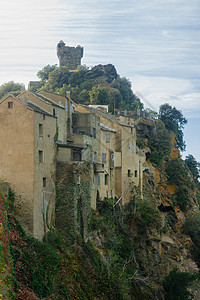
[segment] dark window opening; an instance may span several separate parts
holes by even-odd
[[[46,187],[46,177],[43,177],[43,187]]]
[[[12,109],[13,107],[13,102],[8,102],[8,109]]]
[[[73,161],[81,161],[82,159],[81,150],[73,150],[72,155],[73,155],[72,159],[73,157]]]
[[[37,158],[39,159],[39,163],[42,163],[44,158],[43,155],[43,151],[40,151],[39,149],[38,154],[39,157]]]
[[[43,124],[39,124],[39,136],[42,137],[43,135]]]
[[[108,185],[108,174],[105,174],[104,181],[105,185]]]
[[[56,116],[56,109],[53,109],[53,116]]]
[[[132,170],[128,169],[128,177],[131,177],[132,173],[131,175],[131,171]]]
[[[93,137],[96,138],[96,129],[97,128],[93,127]]]
[[[135,177],[137,177],[137,170],[135,170]]]

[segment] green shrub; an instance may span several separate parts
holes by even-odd
[[[135,217],[135,221],[138,227],[138,230],[141,232],[145,232],[147,229],[149,227],[156,224],[160,219],[160,215],[159,210],[158,210],[149,203],[147,202],[139,202],[141,203],[137,204],[137,209]]]
[[[179,158],[178,158],[171,159],[166,168],[166,172],[169,183],[172,184],[180,185],[187,179],[187,175],[188,175],[187,171],[184,165],[182,160]]]
[[[165,277],[163,281],[163,285],[165,292],[165,300],[185,300],[192,299],[191,297],[191,293],[187,290],[188,286],[197,278],[197,274],[192,274],[188,272],[180,272],[176,266],[169,274],[169,275]]]
[[[189,196],[189,192],[187,188],[183,186],[180,186],[177,191],[175,195],[177,205],[179,206],[181,210],[185,212],[187,209],[190,202]]]
[[[150,132],[148,139],[148,145],[151,150],[150,157],[150,161],[155,165],[160,165],[162,161],[165,156],[169,155],[171,148],[171,136],[165,126],[161,120],[156,120],[155,125],[155,126],[152,131],[153,132]]]

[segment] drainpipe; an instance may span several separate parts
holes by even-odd
[[[70,136],[71,134],[71,114],[70,110],[71,112],[70,97],[70,91],[66,91],[67,105],[67,136]]]
[[[46,236],[46,213],[45,200],[45,196],[43,192],[43,206],[44,220],[44,236]]]

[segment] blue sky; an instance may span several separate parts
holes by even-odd
[[[27,83],[31,80],[37,80],[36,72],[46,65],[58,63],[56,52],[56,45],[62,39],[68,46],[75,46],[79,44],[84,47],[84,56],[81,63],[91,66],[110,63],[114,64],[119,74],[130,79],[135,93],[140,93],[156,110],[162,104],[167,102],[181,110],[189,120],[185,130],[185,137],[187,144],[187,151],[185,155],[191,152],[200,162],[200,141],[199,137],[200,127],[200,8],[199,0],[142,0],[138,1],[130,0],[124,2],[117,0],[38,0],[33,1],[27,0],[8,0],[1,3],[0,18],[0,84],[12,80]]]

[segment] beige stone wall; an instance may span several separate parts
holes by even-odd
[[[104,168],[105,172],[103,173],[99,173],[99,181],[98,188],[100,195],[101,200],[105,197],[113,197],[117,196],[115,186],[115,170],[114,165],[112,169],[111,166],[111,161],[110,163],[111,156],[111,152],[112,152],[114,156],[114,161],[115,159],[115,146],[116,132],[112,132],[108,130],[102,130],[101,128],[100,135],[100,146],[101,160],[100,158],[101,163],[103,163],[102,158],[102,153],[105,153],[106,161],[106,163],[104,163]],[[109,137],[109,141],[105,139],[107,134]],[[106,181],[105,179],[106,176]]]
[[[36,105],[43,109],[47,112],[51,114],[53,114],[53,110],[52,105],[42,100],[42,99],[37,97],[37,96],[30,92],[25,91],[23,92],[18,96],[23,103],[26,104],[28,99],[29,102],[31,102]]]
[[[136,131],[135,127],[132,127],[127,124],[127,126],[123,126],[118,123],[103,117],[100,114],[100,122],[112,128],[116,129],[115,140],[115,148],[114,146],[115,154],[115,167],[113,171],[114,193],[118,198],[124,194],[129,187],[130,188],[126,194],[122,199],[123,204],[129,201],[131,196],[131,188],[130,185],[134,185],[139,186],[142,194],[143,176],[143,165],[145,161],[145,155],[141,153],[137,153],[136,144]],[[76,110],[84,113],[88,112],[87,108],[77,105]],[[103,189],[103,185],[100,189],[101,189],[101,194],[105,195],[109,189]],[[102,144],[102,150],[104,147]],[[102,174],[100,178],[103,178]]]
[[[45,223],[46,221],[46,230],[51,227],[54,223],[55,200],[56,194],[55,184],[56,168],[56,148],[54,138],[56,134],[56,119],[52,117],[48,116],[44,118],[42,114],[35,112],[34,125],[34,236],[40,239],[44,236]],[[43,152],[41,161],[39,161],[39,151]],[[40,129],[39,131],[39,126],[42,126],[42,133]]]
[[[48,98],[56,103],[56,104],[61,105],[66,108],[66,98],[64,96],[57,94],[46,91],[41,91],[37,94],[40,94],[46,97],[47,98]]]
[[[27,233],[33,233],[33,200],[34,178],[34,112],[18,101],[15,97],[9,96],[7,99],[0,103],[0,173],[0,177],[8,182],[16,194],[16,200],[15,204],[16,208],[16,214]],[[8,108],[8,102],[13,102],[13,108]]]

